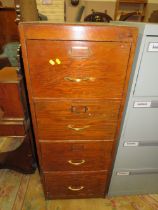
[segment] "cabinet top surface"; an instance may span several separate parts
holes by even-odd
[[[94,41],[119,41],[136,42],[138,31],[139,30],[135,27],[122,26],[110,25],[112,24],[96,23],[66,23],[38,22],[24,22],[19,24],[20,32],[21,36],[25,39],[46,39],[67,40],[80,40],[87,41],[85,40]]]

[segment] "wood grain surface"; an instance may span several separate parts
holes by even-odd
[[[33,93],[33,97],[40,98],[121,98],[125,80],[130,50],[130,43],[110,42],[97,42],[93,41],[89,42],[81,41],[64,41],[64,43],[59,41],[33,40],[28,40],[27,43],[29,68],[29,72],[30,76],[32,89]],[[73,48],[81,48],[82,50],[86,48],[89,50],[89,54],[84,58],[70,55]],[[56,59],[60,59],[61,64],[57,64],[53,65],[48,62],[51,60],[56,61]],[[73,79],[80,79],[82,82],[75,82],[70,80]],[[38,52],[38,56],[36,55],[36,51]]]
[[[124,107],[136,44],[137,36],[137,29],[134,28],[114,26],[102,24],[64,24],[42,23],[24,23],[20,24],[20,33],[25,70],[26,79],[33,122],[40,165],[41,177],[46,198],[71,198],[102,197],[106,195],[110,178],[113,162],[114,152],[118,138]],[[71,145],[82,145],[86,148],[84,152],[80,151],[74,153],[70,151]],[[81,164],[78,169],[66,163],[70,160],[74,163],[81,163],[86,160],[87,165]]]
[[[41,142],[42,167],[44,171],[89,171],[94,169],[99,170],[108,170],[111,163],[111,159],[112,151],[113,141],[76,141],[67,142],[63,141],[57,141],[53,143],[47,142]]]
[[[93,171],[89,172],[59,172],[45,173],[45,183],[46,191],[48,198],[70,198],[99,197],[104,197],[105,190],[106,188],[106,184],[107,172],[105,171],[98,172]]]

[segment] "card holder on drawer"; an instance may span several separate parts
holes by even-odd
[[[69,51],[70,56],[76,58],[87,58],[91,55],[91,51],[90,51],[89,47],[83,46],[85,47],[79,46],[73,46]]]
[[[77,171],[104,170],[108,170],[110,166],[111,162],[111,155],[112,151],[113,141],[72,141],[68,142],[62,141],[48,142],[42,141],[40,143],[42,159],[42,167],[44,171]]]

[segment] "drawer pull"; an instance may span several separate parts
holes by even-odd
[[[96,78],[92,77],[76,78],[68,77],[66,77],[63,79],[67,81],[79,83],[85,81],[91,81],[91,82],[95,81]]]
[[[77,131],[80,131],[86,129],[90,127],[90,125],[89,125],[82,127],[73,127],[73,125],[68,125],[67,127],[70,129]]]
[[[74,188],[70,186],[67,188],[72,191],[79,191],[85,188],[83,187],[85,186],[82,186],[78,188]]]
[[[80,162],[74,162],[71,160],[69,160],[68,163],[76,166],[81,165],[85,163],[85,160],[81,160]]]

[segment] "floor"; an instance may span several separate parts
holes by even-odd
[[[37,171],[32,175],[25,175],[18,173],[14,171],[8,170],[0,170],[0,210],[158,210],[158,194],[153,195],[135,196],[128,196],[111,198],[103,199],[89,199],[67,200],[61,200],[45,201],[39,176],[38,171]]]

